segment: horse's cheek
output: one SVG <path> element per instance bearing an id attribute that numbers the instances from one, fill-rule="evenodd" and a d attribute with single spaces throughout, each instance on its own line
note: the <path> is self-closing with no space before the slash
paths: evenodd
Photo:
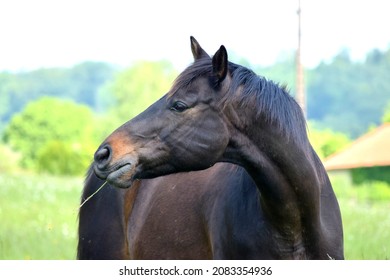
<path id="1" fill-rule="evenodd" d="M 203 150 L 204 154 L 204 157 L 209 157 L 211 161 L 215 162 L 218 161 L 224 152 L 227 146 L 229 141 L 228 132 L 227 128 L 221 120 L 215 119 L 217 121 L 211 124 L 204 133 L 203 140 L 203 145 L 207 147 L 207 148 Z"/>

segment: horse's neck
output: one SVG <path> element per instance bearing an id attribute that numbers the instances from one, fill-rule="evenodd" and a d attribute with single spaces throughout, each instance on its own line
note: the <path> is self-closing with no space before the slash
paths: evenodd
<path id="1" fill-rule="evenodd" d="M 257 127 L 248 130 L 257 133 L 237 133 L 233 150 L 229 155 L 234 159 L 233 161 L 245 167 L 255 182 L 261 193 L 261 202 L 265 215 L 268 215 L 281 239 L 291 243 L 307 242 L 314 243 L 318 240 L 306 240 L 302 233 L 320 230 L 320 185 L 315 166 L 312 160 L 313 156 L 310 144 L 302 145 L 286 137 L 281 133 L 264 130 Z M 317 234 L 309 236 L 320 236 Z"/>

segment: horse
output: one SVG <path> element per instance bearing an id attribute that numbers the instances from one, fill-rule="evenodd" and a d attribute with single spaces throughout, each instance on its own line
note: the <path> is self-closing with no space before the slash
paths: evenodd
<path id="1" fill-rule="evenodd" d="M 107 185 L 80 209 L 77 259 L 343 259 L 343 231 L 339 205 L 326 171 L 308 139 L 306 122 L 301 109 L 285 87 L 256 74 L 252 70 L 229 61 L 226 48 L 222 45 L 212 57 L 205 52 L 195 38 L 191 37 L 191 48 L 194 60 L 176 79 L 168 92 L 143 112 L 118 128 L 104 140 L 94 155 L 94 161 L 88 173 L 82 195 L 82 202 L 93 193 L 106 181 Z"/>

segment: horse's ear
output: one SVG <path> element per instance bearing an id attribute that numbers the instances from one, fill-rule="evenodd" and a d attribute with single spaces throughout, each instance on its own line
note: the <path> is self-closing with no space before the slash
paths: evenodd
<path id="1" fill-rule="evenodd" d="M 225 47 L 222 45 L 218 51 L 215 54 L 212 59 L 212 61 L 213 69 L 214 73 L 218 79 L 218 82 L 222 82 L 225 78 L 227 74 L 228 70 L 228 55 Z"/>
<path id="2" fill-rule="evenodd" d="M 202 48 L 196 39 L 192 36 L 190 37 L 191 43 L 191 48 L 193 55 L 195 61 L 203 57 L 209 57 L 209 56 Z"/>

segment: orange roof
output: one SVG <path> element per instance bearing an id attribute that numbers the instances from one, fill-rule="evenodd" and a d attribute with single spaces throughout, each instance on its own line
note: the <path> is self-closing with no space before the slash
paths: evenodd
<path id="1" fill-rule="evenodd" d="M 324 160 L 324 165 L 327 171 L 334 170 L 349 169 L 362 167 L 385 166 L 390 166 L 390 123 L 386 123 L 374 130 L 366 134 L 355 141 L 347 148 L 330 156 Z"/>

